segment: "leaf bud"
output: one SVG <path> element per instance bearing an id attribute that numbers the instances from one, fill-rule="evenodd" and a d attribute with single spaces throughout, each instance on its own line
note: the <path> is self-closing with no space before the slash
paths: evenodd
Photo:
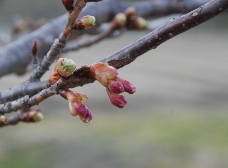
<path id="1" fill-rule="evenodd" d="M 142 17 L 136 17 L 134 21 L 135 29 L 140 29 L 138 30 L 147 29 L 148 24 L 146 20 Z"/>
<path id="2" fill-rule="evenodd" d="M 88 29 L 94 26 L 96 21 L 95 17 L 93 16 L 87 15 L 85 16 L 76 22 L 71 28 L 77 30 L 81 30 Z"/>
<path id="3" fill-rule="evenodd" d="M 6 124 L 7 122 L 7 117 L 5 116 L 0 116 L 0 126 L 2 126 Z"/>
<path id="4" fill-rule="evenodd" d="M 58 63 L 57 61 L 56 67 L 55 67 L 58 73 L 61 77 L 69 77 L 76 68 L 76 66 L 75 62 L 71 59 L 63 58 L 59 58 Z"/>
<path id="5" fill-rule="evenodd" d="M 40 112 L 38 111 L 40 110 L 30 110 L 22 114 L 24 115 L 24 116 L 22 120 L 24 122 L 38 122 L 42 120 L 44 119 L 42 118 L 44 118 L 42 113 Z"/>
<path id="6" fill-rule="evenodd" d="M 123 13 L 118 13 L 115 17 L 114 19 L 115 23 L 116 25 L 117 23 L 117 26 L 121 27 L 125 26 L 127 19 L 125 14 Z"/>
<path id="7" fill-rule="evenodd" d="M 136 11 L 134 7 L 128 7 L 125 11 L 125 15 L 128 17 L 132 16 L 136 14 Z"/>

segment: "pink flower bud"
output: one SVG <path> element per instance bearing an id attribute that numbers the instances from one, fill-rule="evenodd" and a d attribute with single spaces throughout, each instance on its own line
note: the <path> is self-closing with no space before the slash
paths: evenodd
<path id="1" fill-rule="evenodd" d="M 119 77 L 117 77 L 117 81 L 121 82 L 123 84 L 124 88 L 124 89 L 127 93 L 132 94 L 136 91 L 136 87 L 131 84 L 130 82 Z"/>
<path id="2" fill-rule="evenodd" d="M 127 102 L 123 95 L 122 95 L 115 93 L 110 92 L 108 89 L 106 89 L 111 103 L 116 106 L 120 108 L 123 108 L 127 103 Z"/>
<path id="3" fill-rule="evenodd" d="M 91 76 L 96 78 L 103 86 L 107 87 L 108 81 L 108 80 L 113 79 L 115 79 L 117 77 L 118 73 L 117 69 L 105 63 L 96 63 L 92 65 L 91 66 L 91 74 L 90 74 Z"/>
<path id="4" fill-rule="evenodd" d="M 109 88 L 110 92 L 117 93 L 121 93 L 125 91 L 124 88 L 123 84 L 121 82 L 114 80 L 109 80 L 108 86 L 108 90 Z"/>
<path id="5" fill-rule="evenodd" d="M 69 101 L 69 109 L 72 116 L 76 116 L 78 115 L 83 122 L 88 123 L 91 119 L 92 121 L 92 114 L 91 110 L 87 108 L 84 104 L 88 99 L 87 95 L 82 93 L 78 93 L 70 90 L 68 89 L 64 89 L 59 91 L 60 95 L 61 96 Z"/>
<path id="6" fill-rule="evenodd" d="M 73 102 L 75 103 L 69 103 L 70 112 L 72 116 L 76 116 L 78 115 L 83 122 L 88 123 L 91 119 L 92 121 L 92 114 L 91 110 L 86 107 L 83 103 L 77 102 Z"/>
<path id="7" fill-rule="evenodd" d="M 133 7 L 128 7 L 125 11 L 125 15 L 128 17 L 132 16 L 136 14 L 136 9 Z"/>

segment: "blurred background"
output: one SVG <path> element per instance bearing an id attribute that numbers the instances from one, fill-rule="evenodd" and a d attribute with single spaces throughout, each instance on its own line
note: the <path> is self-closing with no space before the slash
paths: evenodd
<path id="1" fill-rule="evenodd" d="M 114 168 L 118 167 L 125 168 L 210 168 L 228 168 L 228 112 L 228 65 L 228 31 L 227 12 L 201 25 L 164 43 L 155 50 L 148 52 L 131 64 L 119 70 L 120 77 L 126 78 L 137 87 L 137 92 L 132 95 L 125 94 L 128 103 L 124 109 L 118 109 L 110 104 L 104 88 L 96 82 L 73 90 L 86 93 L 89 97 L 87 105 L 93 112 L 93 120 L 88 124 L 82 123 L 78 117 L 71 117 L 68 111 L 68 103 L 57 95 L 38 105 L 46 118 L 41 122 L 36 124 L 21 124 L 0 129 L 0 168 L 61 168 L 65 167 L 70 168 Z M 15 19 L 27 16 L 34 21 L 43 18 L 48 20 L 65 13 L 60 1 L 0 0 L 0 34 L 6 35 L 10 33 Z M 148 33 L 131 31 L 118 38 L 105 40 L 91 47 L 75 52 L 68 53 L 64 56 L 74 59 L 79 66 L 92 63 L 115 52 Z M 20 77 L 11 75 L 1 78 L 0 91 L 7 89 L 27 79 L 29 74 Z M 49 72 L 42 79 L 47 79 L 51 73 Z"/>

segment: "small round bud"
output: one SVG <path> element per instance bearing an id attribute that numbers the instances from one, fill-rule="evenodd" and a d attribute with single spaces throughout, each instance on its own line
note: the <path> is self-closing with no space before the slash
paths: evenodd
<path id="1" fill-rule="evenodd" d="M 7 119 L 6 116 L 0 116 L 0 126 L 5 125 L 7 123 Z"/>
<path id="2" fill-rule="evenodd" d="M 44 118 L 42 113 L 40 112 L 38 111 L 40 110 L 30 110 L 24 113 L 23 114 L 22 120 L 21 121 L 28 123 L 34 122 L 38 122 L 42 120 L 44 119 L 42 118 Z"/>
<path id="3" fill-rule="evenodd" d="M 34 122 L 38 122 L 42 120 L 44 119 L 42 118 L 44 118 L 42 113 L 39 112 L 37 113 L 34 115 L 33 114 L 32 120 L 33 118 Z"/>
<path id="4" fill-rule="evenodd" d="M 125 11 L 125 15 L 128 17 L 132 16 L 136 14 L 136 11 L 134 7 L 128 7 Z"/>
<path id="5" fill-rule="evenodd" d="M 69 77 L 76 68 L 76 66 L 75 62 L 71 59 L 63 58 L 59 58 L 59 59 L 56 65 L 56 69 L 59 75 L 63 77 Z"/>
<path id="6" fill-rule="evenodd" d="M 81 30 L 88 29 L 94 26 L 96 21 L 95 17 L 93 16 L 88 15 L 86 16 L 85 16 L 82 18 L 75 24 L 71 27 L 72 29 Z"/>
<path id="7" fill-rule="evenodd" d="M 115 17 L 114 19 L 117 25 L 121 27 L 125 25 L 127 20 L 126 15 L 123 13 L 118 13 Z"/>
<path id="8" fill-rule="evenodd" d="M 148 25 L 147 21 L 143 18 L 141 17 L 137 17 L 135 20 L 135 28 L 138 29 L 146 29 Z"/>

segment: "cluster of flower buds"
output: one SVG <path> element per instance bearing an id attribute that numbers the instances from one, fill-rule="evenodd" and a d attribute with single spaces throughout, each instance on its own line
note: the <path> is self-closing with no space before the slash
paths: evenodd
<path id="1" fill-rule="evenodd" d="M 60 77 L 64 78 L 68 78 L 76 68 L 76 64 L 75 63 L 72 59 L 63 58 L 59 58 L 59 59 L 56 65 L 55 66 L 55 67 L 50 78 L 51 83 L 53 84 L 57 82 L 60 78 Z"/>
<path id="2" fill-rule="evenodd" d="M 7 117 L 5 116 L 0 116 L 0 126 L 2 126 L 6 124 L 7 122 Z"/>
<path id="3" fill-rule="evenodd" d="M 83 30 L 88 29 L 94 26 L 96 21 L 96 20 L 94 16 L 87 15 L 83 17 L 70 27 L 73 29 L 76 30 Z"/>
<path id="4" fill-rule="evenodd" d="M 88 99 L 87 95 L 82 93 L 78 93 L 70 90 L 68 89 L 64 89 L 59 91 L 60 95 L 61 96 L 69 101 L 69 106 L 70 112 L 72 116 L 77 116 L 77 114 L 84 123 L 88 123 L 91 119 L 92 121 L 92 111 L 85 106 L 84 103 L 86 103 Z"/>
<path id="5" fill-rule="evenodd" d="M 27 111 L 21 114 L 23 115 L 20 117 L 21 121 L 28 123 L 31 122 L 38 122 L 42 120 L 43 120 L 43 114 L 38 110 L 31 110 Z"/>
<path id="6" fill-rule="evenodd" d="M 123 108 L 126 104 L 127 102 L 123 95 L 121 95 L 121 93 L 126 92 L 130 94 L 132 94 L 136 91 L 136 87 L 131 84 L 130 82 L 119 77 L 118 78 L 118 74 L 117 69 L 105 63 L 94 63 L 96 64 L 92 64 L 90 70 L 89 77 L 93 77 L 97 79 L 104 87 L 106 87 L 107 92 L 110 99 L 110 102 L 114 105 L 120 108 Z"/>
<path id="7" fill-rule="evenodd" d="M 136 15 L 136 11 L 134 7 L 130 7 L 125 10 L 125 14 L 127 18 L 127 28 L 130 29 L 142 30 L 147 28 L 148 24 L 146 20 L 142 17 Z"/>

